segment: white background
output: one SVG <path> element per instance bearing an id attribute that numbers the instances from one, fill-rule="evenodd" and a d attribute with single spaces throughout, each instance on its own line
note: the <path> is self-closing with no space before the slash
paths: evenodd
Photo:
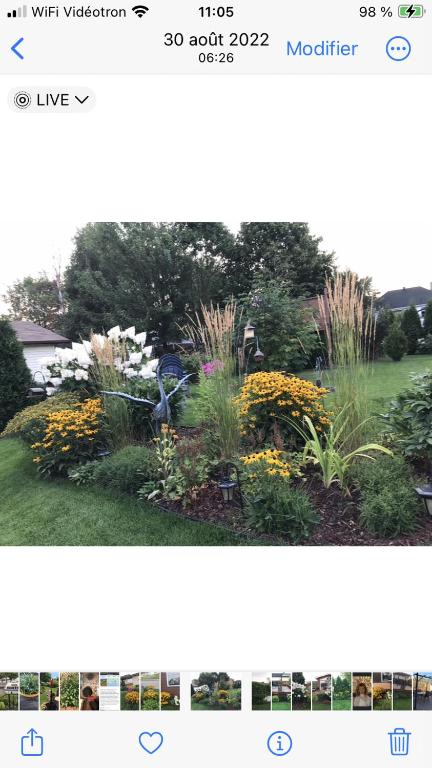
<path id="1" fill-rule="evenodd" d="M 25 219 L 112 220 L 352 220 L 364 228 L 372 219 L 396 224 L 401 218 L 430 220 L 431 139 L 430 79 L 426 77 L 181 77 L 2 78 L 0 105 L 1 214 L 4 219 Z M 5 549 L 0 552 L 2 579 L 2 616 L 8 618 L 8 628 L 2 630 L 1 655 L 5 667 L 66 668 L 260 668 L 430 668 L 430 549 L 369 549 L 255 548 L 244 549 L 115 549 L 107 550 Z M 6 106 L 8 89 L 27 85 L 84 85 L 96 91 L 97 105 L 93 113 L 72 116 L 15 114 Z M 425 242 L 425 258 L 430 259 L 430 244 Z"/>

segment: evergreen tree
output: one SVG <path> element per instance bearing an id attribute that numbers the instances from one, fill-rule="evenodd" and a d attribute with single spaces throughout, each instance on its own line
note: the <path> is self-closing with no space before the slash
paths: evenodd
<path id="1" fill-rule="evenodd" d="M 423 331 L 425 336 L 432 335 L 432 299 L 427 303 L 425 312 L 424 319 Z"/>
<path id="2" fill-rule="evenodd" d="M 9 321 L 5 318 L 0 318 L 0 431 L 4 429 L 7 423 L 26 403 L 26 393 L 31 381 L 31 375 L 24 358 L 23 349 Z"/>
<path id="3" fill-rule="evenodd" d="M 422 327 L 419 315 L 415 306 L 411 305 L 402 315 L 401 328 L 407 338 L 408 346 L 408 354 L 414 354 L 417 350 L 418 341 L 422 334 Z"/>
<path id="4" fill-rule="evenodd" d="M 398 322 L 394 322 L 390 327 L 388 334 L 384 341 L 384 353 L 394 361 L 400 361 L 408 349 L 408 341 Z"/>

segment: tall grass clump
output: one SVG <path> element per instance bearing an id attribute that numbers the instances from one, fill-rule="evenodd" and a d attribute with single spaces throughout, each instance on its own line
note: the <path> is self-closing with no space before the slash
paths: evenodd
<path id="1" fill-rule="evenodd" d="M 98 391 L 125 391 L 125 386 L 121 375 L 114 365 L 117 354 L 113 341 L 107 337 L 102 341 L 97 335 L 93 334 L 91 340 L 94 363 L 91 367 L 92 380 Z M 131 411 L 128 402 L 120 398 L 105 396 L 104 401 L 104 420 L 108 445 L 114 451 L 124 447 L 132 442 L 133 434 Z"/>
<path id="2" fill-rule="evenodd" d="M 238 392 L 238 381 L 236 375 L 235 344 L 235 335 L 237 307 L 235 301 L 231 300 L 223 307 L 212 304 L 208 307 L 201 305 L 201 311 L 189 318 L 189 322 L 183 330 L 203 353 L 206 359 L 213 366 L 204 366 L 205 370 L 201 371 L 198 397 L 199 407 L 206 422 L 213 446 L 220 459 L 230 461 L 238 454 L 240 443 L 240 423 L 238 409 L 234 399 Z"/>
<path id="3" fill-rule="evenodd" d="M 337 410 L 345 413 L 347 417 L 342 438 L 348 450 L 355 450 L 367 438 L 368 426 L 370 430 L 370 405 L 367 389 L 367 380 L 372 374 L 371 364 L 375 334 L 375 322 L 373 306 L 367 307 L 365 294 L 355 273 L 348 272 L 344 274 L 337 274 L 335 278 L 327 281 L 325 295 L 318 298 L 321 317 L 324 322 L 332 380 L 335 388 L 334 403 Z"/>

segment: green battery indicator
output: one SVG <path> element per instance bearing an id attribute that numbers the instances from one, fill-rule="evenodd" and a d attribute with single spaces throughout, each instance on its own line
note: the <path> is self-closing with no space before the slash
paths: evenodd
<path id="1" fill-rule="evenodd" d="M 399 5 L 399 17 L 404 18 L 422 18 L 424 14 L 424 6 L 416 4 L 412 4 L 408 5 Z"/>

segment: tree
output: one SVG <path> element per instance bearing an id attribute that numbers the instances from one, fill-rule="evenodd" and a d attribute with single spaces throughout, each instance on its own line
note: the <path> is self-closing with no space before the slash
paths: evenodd
<path id="1" fill-rule="evenodd" d="M 320 246 L 321 238 L 311 235 L 308 224 L 295 222 L 281 223 L 263 223 L 247 222 L 242 224 L 236 240 L 236 248 L 232 255 L 226 260 L 225 271 L 230 281 L 234 295 L 248 292 L 257 276 L 261 274 L 267 279 L 278 279 L 290 284 L 292 295 L 298 297 L 314 296 L 323 292 L 326 279 L 332 276 L 334 268 L 334 254 L 323 251 Z"/>
<path id="2" fill-rule="evenodd" d="M 10 314 L 13 319 L 27 320 L 52 330 L 56 330 L 61 327 L 62 317 L 62 307 L 61 294 L 57 280 L 51 280 L 46 274 L 42 274 L 37 277 L 28 276 L 16 282 L 7 289 L 4 299 L 10 309 Z"/>
<path id="3" fill-rule="evenodd" d="M 391 326 L 387 335 L 384 341 L 384 353 L 394 361 L 400 361 L 408 349 L 408 341 L 398 322 L 394 322 Z"/>
<path id="4" fill-rule="evenodd" d="M 425 311 L 423 330 L 425 336 L 432 335 L 432 299 L 427 303 Z"/>
<path id="5" fill-rule="evenodd" d="M 390 329 L 394 322 L 396 317 L 395 313 L 389 308 L 384 307 L 379 310 L 376 318 L 374 344 L 374 354 L 377 356 L 383 353 L 383 346 L 384 340 L 388 334 Z"/>
<path id="6" fill-rule="evenodd" d="M 408 354 L 414 354 L 417 350 L 418 341 L 422 334 L 422 327 L 419 315 L 415 306 L 411 305 L 402 315 L 401 324 L 401 328 L 407 339 L 408 346 L 407 348 Z"/>
<path id="7" fill-rule="evenodd" d="M 319 343 L 319 339 L 311 312 L 303 307 L 302 300 L 291 297 L 289 286 L 276 280 L 266 282 L 262 277 L 256 280 L 250 293 L 239 302 L 244 322 L 250 320 L 256 328 L 260 349 L 265 355 L 263 363 L 256 367 L 266 370 L 278 370 L 285 369 L 292 372 L 307 367 L 313 367 L 315 356 Z M 254 368 L 253 354 L 256 350 L 253 346 L 245 350 L 249 370 Z"/>
<path id="8" fill-rule="evenodd" d="M 31 375 L 24 358 L 23 349 L 9 321 L 5 318 L 0 318 L 0 431 L 4 429 L 7 423 L 26 403 L 26 393 L 31 382 Z"/>

